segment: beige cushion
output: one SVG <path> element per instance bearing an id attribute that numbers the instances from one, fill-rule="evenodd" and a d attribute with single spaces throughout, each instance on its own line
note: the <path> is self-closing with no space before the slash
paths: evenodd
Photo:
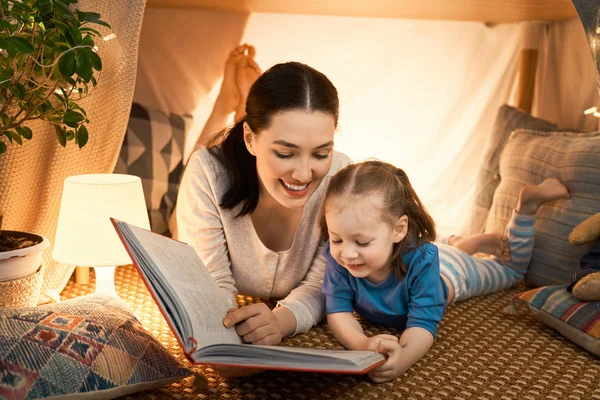
<path id="1" fill-rule="evenodd" d="M 465 234 L 483 233 L 492 203 L 495 190 L 500 182 L 499 171 L 499 162 L 500 156 L 511 133 L 518 129 L 527 129 L 539 131 L 559 131 L 557 126 L 547 121 L 534 117 L 522 110 L 508 105 L 504 105 L 499 108 L 491 133 L 488 137 L 486 145 L 486 150 L 479 170 L 475 187 L 475 193 L 470 214 L 463 229 Z"/>
<path id="2" fill-rule="evenodd" d="M 556 177 L 566 185 L 571 195 L 568 200 L 559 200 L 547 203 L 538 209 L 536 226 L 537 230 L 532 261 L 526 278 L 528 283 L 536 286 L 569 284 L 572 273 L 579 269 L 579 258 L 591 247 L 571 245 L 568 241 L 568 235 L 575 226 L 590 216 L 600 211 L 600 133 L 544 132 L 525 130 L 517 130 L 510 137 L 500 159 L 500 183 L 494 194 L 493 201 L 485 228 L 485 232 L 503 232 L 513 210 L 517 203 L 520 190 L 525 184 L 537 184 L 549 177 Z"/>

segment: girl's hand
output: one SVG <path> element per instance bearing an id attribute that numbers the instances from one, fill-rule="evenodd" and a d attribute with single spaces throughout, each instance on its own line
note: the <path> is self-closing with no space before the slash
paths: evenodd
<path id="1" fill-rule="evenodd" d="M 363 346 L 363 350 L 370 351 L 377 351 L 379 344 L 382 340 L 393 341 L 391 342 L 398 343 L 399 339 L 395 336 L 387 334 L 381 334 L 368 338 L 366 338 L 365 343 Z"/>
<path id="2" fill-rule="evenodd" d="M 375 383 L 379 383 L 393 380 L 403 374 L 407 370 L 407 366 L 402 362 L 404 357 L 404 351 L 402 347 L 399 343 L 388 340 L 381 340 L 376 350 L 378 352 L 386 356 L 387 360 L 385 363 L 377 367 L 368 373 L 369 378 Z"/>
<path id="3" fill-rule="evenodd" d="M 262 303 L 254 304 L 235 309 L 230 309 L 223 321 L 224 326 L 228 328 L 236 324 L 236 332 L 243 338 L 244 342 L 259 345 L 278 345 L 282 339 L 281 331 L 276 317 L 266 304 Z"/>

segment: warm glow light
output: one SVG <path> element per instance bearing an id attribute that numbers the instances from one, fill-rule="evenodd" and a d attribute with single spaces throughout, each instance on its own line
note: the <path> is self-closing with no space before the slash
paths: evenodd
<path id="1" fill-rule="evenodd" d="M 65 180 L 53 253 L 53 258 L 60 263 L 79 266 L 112 267 L 131 263 L 131 260 L 109 219 L 111 217 L 145 228 L 150 229 L 140 177 L 128 175 L 112 174 L 89 174 L 69 177 Z M 109 272 L 96 269 L 97 284 L 96 291 L 103 290 L 114 293 L 113 275 Z M 103 279 L 112 287 L 101 288 Z"/>
<path id="2" fill-rule="evenodd" d="M 405 169 L 417 192 L 433 215 L 440 232 L 456 234 L 470 212 L 469 200 L 498 107 L 509 100 L 516 74 L 520 36 L 519 25 L 503 24 L 489 28 L 480 23 L 437 21 L 414 21 L 380 18 L 362 18 L 256 13 L 250 15 L 241 43 L 251 43 L 257 48 L 257 63 L 264 69 L 276 63 L 293 60 L 305 63 L 326 74 L 338 89 L 340 100 L 339 134 L 335 137 L 335 147 L 355 160 L 376 157 Z M 274 40 L 273 32 L 285 32 L 285 40 Z"/>
<path id="3" fill-rule="evenodd" d="M 591 114 L 596 112 L 597 108 L 598 107 L 592 107 L 584 111 L 584 114 L 587 115 Z"/>

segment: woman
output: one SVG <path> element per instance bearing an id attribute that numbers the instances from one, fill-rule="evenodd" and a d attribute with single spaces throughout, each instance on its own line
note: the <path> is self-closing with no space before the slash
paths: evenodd
<path id="1" fill-rule="evenodd" d="M 283 337 L 307 331 L 324 317 L 324 300 L 321 290 L 325 264 L 320 237 L 318 219 L 324 191 L 330 176 L 351 161 L 347 156 L 333 151 L 334 137 L 338 122 L 339 106 L 337 90 L 325 75 L 303 64 L 293 62 L 275 65 L 260 76 L 252 86 L 246 101 L 245 116 L 228 131 L 210 140 L 207 148 L 200 149 L 193 154 L 186 168 L 178 197 L 177 216 L 179 239 L 193 246 L 219 286 L 230 298 L 232 308 L 237 306 L 236 293 L 258 297 L 281 299 L 273 310 L 263 303 L 254 304 L 230 311 L 223 322 L 226 326 L 233 326 L 248 344 L 277 345 Z"/>

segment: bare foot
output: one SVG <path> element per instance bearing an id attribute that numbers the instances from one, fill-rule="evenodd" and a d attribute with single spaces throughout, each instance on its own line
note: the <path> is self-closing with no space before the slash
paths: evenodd
<path id="1" fill-rule="evenodd" d="M 236 77 L 237 84 L 241 99 L 238 105 L 234 119 L 235 121 L 239 121 L 245 114 L 245 108 L 247 97 L 251 87 L 259 76 L 262 74 L 262 71 L 254 59 L 256 53 L 254 47 L 249 45 L 247 51 L 247 55 L 244 55 L 240 61 L 237 68 Z"/>
<path id="2" fill-rule="evenodd" d="M 560 181 L 554 178 L 549 178 L 537 185 L 528 185 L 522 188 L 520 194 L 518 203 L 516 210 L 519 214 L 530 215 L 534 215 L 539 207 L 546 202 L 559 199 L 566 199 L 570 197 L 568 190 Z"/>
<path id="3" fill-rule="evenodd" d="M 223 80 L 219 94 L 216 101 L 228 113 L 236 111 L 242 99 L 236 80 L 236 75 L 239 64 L 248 46 L 244 44 L 235 47 L 231 52 L 225 64 Z"/>
<path id="4" fill-rule="evenodd" d="M 460 249 L 471 255 L 478 253 L 483 253 L 493 255 L 497 257 L 505 263 L 510 262 L 510 248 L 509 248 L 506 236 L 499 233 L 490 233 L 486 234 L 478 234 L 464 237 L 462 236 L 453 236 L 448 240 L 448 244 L 452 246 Z"/>

